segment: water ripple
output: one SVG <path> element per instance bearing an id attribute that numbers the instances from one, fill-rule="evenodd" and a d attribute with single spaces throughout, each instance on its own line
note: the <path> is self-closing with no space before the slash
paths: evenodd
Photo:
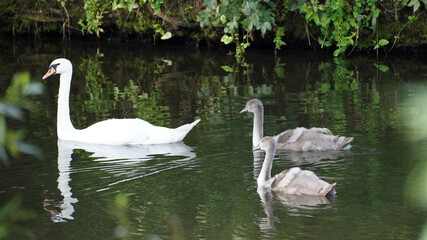
<path id="1" fill-rule="evenodd" d="M 155 145 L 133 146 L 115 146 L 91 144 L 87 144 L 58 140 L 58 169 L 59 175 L 57 180 L 58 184 L 57 186 L 63 198 L 63 200 L 51 205 L 60 206 L 54 210 L 50 209 L 52 222 L 60 222 L 73 219 L 74 208 L 73 204 L 79 201 L 74 197 L 70 186 L 71 178 L 70 174 L 82 173 L 96 171 L 100 170 L 114 176 L 113 177 L 103 175 L 99 178 L 107 181 L 98 182 L 95 187 L 85 188 L 89 190 L 95 189 L 95 192 L 107 191 L 112 186 L 142 178 L 180 167 L 191 165 L 195 161 L 196 155 L 192 148 L 182 143 Z M 73 155 L 73 151 L 77 149 L 85 150 L 84 154 Z M 71 167 L 72 159 L 76 164 Z M 87 153 L 92 153 L 88 156 L 87 157 Z M 92 161 L 83 161 L 88 159 Z"/>

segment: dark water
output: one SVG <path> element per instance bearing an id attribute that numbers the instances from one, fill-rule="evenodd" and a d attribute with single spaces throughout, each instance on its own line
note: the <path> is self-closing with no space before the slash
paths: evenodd
<path id="1" fill-rule="evenodd" d="M 71 117 L 75 127 L 82 128 L 101 120 L 111 118 L 140 117 L 156 125 L 175 127 L 198 118 L 203 119 L 181 143 L 156 146 L 102 146 L 56 141 L 56 103 L 59 77 L 49 78 L 45 83 L 46 93 L 34 99 L 35 111 L 29 113 L 26 127 L 27 141 L 41 148 L 44 154 L 39 160 L 28 156 L 8 168 L 0 168 L 0 204 L 19 194 L 24 200 L 24 207 L 35 211 L 38 218 L 21 224 L 26 229 L 19 239 L 28 234 L 36 239 L 338 239 L 417 239 L 421 234 L 427 215 L 425 211 L 408 197 L 417 184 L 415 180 L 427 156 L 426 124 L 427 60 L 424 56 L 389 56 L 379 59 L 363 56 L 342 60 L 335 60 L 322 53 L 304 52 L 282 52 L 275 58 L 272 51 L 252 50 L 246 57 L 247 67 L 239 67 L 225 50 L 194 49 L 183 46 L 144 46 L 134 43 L 59 42 L 53 41 L 1 42 L 0 93 L 4 94 L 15 72 L 29 71 L 34 81 L 40 81 L 51 61 L 58 57 L 67 57 L 73 62 L 74 72 L 71 93 Z M 314 171 L 324 180 L 338 183 L 335 199 L 298 198 L 257 191 L 256 180 L 263 154 L 253 154 L 251 150 L 252 115 L 239 113 L 250 98 L 262 99 L 265 110 L 265 135 L 272 135 L 293 127 L 327 127 L 335 134 L 355 137 L 351 151 L 307 153 L 278 152 L 273 167 L 273 174 L 294 166 Z"/>

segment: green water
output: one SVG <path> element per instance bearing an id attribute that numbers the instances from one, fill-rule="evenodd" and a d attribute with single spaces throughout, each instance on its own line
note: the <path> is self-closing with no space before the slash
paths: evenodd
<path id="1" fill-rule="evenodd" d="M 324 239 L 418 239 L 427 218 L 427 213 L 408 197 L 410 187 L 416 183 L 408 176 L 426 162 L 427 146 L 425 96 L 427 92 L 427 59 L 423 56 L 398 55 L 377 59 L 371 56 L 359 56 L 344 60 L 333 60 L 327 54 L 308 52 L 282 52 L 275 58 L 272 51 L 251 50 L 246 57 L 247 67 L 238 67 L 226 50 L 193 49 L 182 46 L 144 46 L 134 43 L 63 42 L 51 40 L 36 43 L 30 41 L 1 42 L 0 95 L 5 92 L 15 72 L 30 71 L 33 81 L 40 81 L 52 60 L 58 57 L 68 57 L 74 66 L 70 103 L 72 122 L 79 129 L 101 120 L 112 118 L 140 117 L 156 125 L 175 127 L 198 118 L 203 119 L 181 143 L 157 146 L 102 146 L 56 141 L 56 108 L 58 77 L 52 77 L 44 82 L 46 90 L 43 95 L 34 98 L 35 110 L 28 113 L 26 124 L 26 141 L 39 147 L 43 152 L 42 158 L 25 157 L 8 168 L 0 168 L 0 204 L 17 195 L 23 196 L 25 208 L 33 210 L 37 215 L 36 219 L 21 223 L 25 230 L 13 237 L 19 239 L 29 235 L 37 239 Z M 337 195 L 332 200 L 285 198 L 269 192 L 258 192 L 255 179 L 264 154 L 251 152 L 252 115 L 239 113 L 250 98 L 262 99 L 265 110 L 265 135 L 274 135 L 288 128 L 299 127 L 327 127 L 335 134 L 355 137 L 350 151 L 306 153 L 278 152 L 273 165 L 273 174 L 294 166 L 314 171 L 324 180 L 337 183 Z"/>

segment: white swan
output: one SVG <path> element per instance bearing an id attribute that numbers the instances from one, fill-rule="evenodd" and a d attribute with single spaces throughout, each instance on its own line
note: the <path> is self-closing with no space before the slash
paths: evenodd
<path id="1" fill-rule="evenodd" d="M 56 74 L 60 74 L 60 84 L 58 98 L 57 127 L 57 134 L 59 139 L 64 140 L 100 144 L 116 145 L 139 144 L 160 144 L 178 142 L 182 140 L 188 133 L 201 119 L 196 120 L 192 123 L 183 125 L 177 128 L 173 129 L 155 126 L 141 119 L 115 119 L 105 120 L 94 124 L 84 129 L 75 129 L 70 119 L 69 100 L 69 94 L 73 70 L 71 62 L 64 58 L 59 58 L 52 62 L 47 73 L 42 77 L 45 79 Z"/>
<path id="2" fill-rule="evenodd" d="M 334 194 L 335 192 L 334 188 L 337 183 L 330 184 L 318 178 L 313 171 L 305 170 L 301 170 L 300 168 L 296 167 L 284 171 L 271 178 L 271 170 L 276 147 L 276 141 L 271 137 L 263 137 L 260 141 L 260 148 L 266 151 L 265 158 L 259 175 L 257 179 L 258 187 L 263 187 L 275 191 L 279 191 L 285 194 L 300 195 L 314 195 L 325 196 L 329 193 Z"/>
<path id="3" fill-rule="evenodd" d="M 334 136 L 328 128 L 314 128 L 307 129 L 303 127 L 298 127 L 300 128 L 290 129 L 285 131 L 275 136 L 274 139 L 277 143 L 277 149 L 283 149 L 297 151 L 327 150 L 338 150 L 347 149 L 351 148 L 350 144 L 353 140 L 353 137 Z M 248 112 L 252 112 L 254 115 L 252 141 L 253 149 L 259 148 L 258 145 L 260 140 L 263 136 L 264 113 L 264 109 L 261 101 L 257 99 L 253 99 L 248 101 L 244 109 L 239 113 Z"/>

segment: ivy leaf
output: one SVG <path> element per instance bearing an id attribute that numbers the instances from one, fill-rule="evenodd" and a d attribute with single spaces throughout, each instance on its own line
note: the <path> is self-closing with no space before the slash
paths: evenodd
<path id="1" fill-rule="evenodd" d="M 251 8 L 248 1 L 244 1 L 242 5 L 243 5 L 242 10 L 241 8 L 242 13 L 246 15 L 247 16 L 249 16 L 251 11 Z"/>
<path id="2" fill-rule="evenodd" d="M 258 15 L 256 14 L 251 14 L 249 18 L 250 25 L 251 23 L 252 25 L 257 27 L 258 30 L 260 28 L 260 24 L 259 20 L 260 20 Z"/>
<path id="3" fill-rule="evenodd" d="M 227 22 L 227 26 L 228 30 L 227 31 L 231 33 L 234 33 L 235 31 L 238 27 L 238 25 L 236 17 L 234 17 L 233 20 L 234 21 L 232 21 L 228 23 Z"/>
<path id="4" fill-rule="evenodd" d="M 264 22 L 261 26 L 261 31 L 263 35 L 267 30 L 270 30 L 271 32 L 272 27 L 270 22 Z"/>
<path id="5" fill-rule="evenodd" d="M 221 39 L 221 43 L 222 42 L 227 45 L 233 41 L 233 37 L 232 36 L 224 35 L 223 35 Z"/>
<path id="6" fill-rule="evenodd" d="M 249 31 L 252 31 L 253 27 L 253 24 L 251 20 L 247 18 L 246 18 L 242 21 L 242 25 L 248 28 Z"/>
<path id="7" fill-rule="evenodd" d="M 256 10 L 257 6 L 257 3 L 252 1 L 250 2 L 250 6 L 252 10 Z"/>

